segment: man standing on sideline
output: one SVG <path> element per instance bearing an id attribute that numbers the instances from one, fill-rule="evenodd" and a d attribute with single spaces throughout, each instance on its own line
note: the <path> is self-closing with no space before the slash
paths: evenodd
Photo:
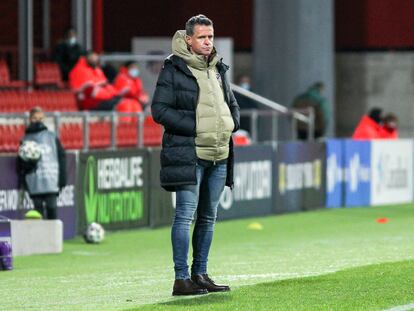
<path id="1" fill-rule="evenodd" d="M 230 290 L 229 286 L 216 284 L 207 274 L 207 263 L 220 197 L 225 185 L 233 187 L 233 144 L 231 136 L 239 127 L 239 108 L 230 87 L 226 72 L 228 68 L 219 57 L 213 44 L 214 32 L 212 21 L 202 14 L 189 18 L 186 24 L 186 29 L 177 31 L 172 40 L 172 48 L 173 54 L 166 59 L 158 80 L 152 103 L 152 114 L 155 121 L 163 125 L 165 130 L 161 155 L 161 186 L 168 191 L 176 191 L 176 210 L 171 232 L 175 276 L 172 295 L 191 295 Z M 190 237 L 190 226 L 197 210 L 197 218 L 192 236 L 193 258 L 190 275 L 187 261 Z"/>
<path id="2" fill-rule="evenodd" d="M 46 219 L 57 219 L 57 197 L 59 192 L 66 184 L 66 158 L 64 150 L 59 140 L 55 134 L 47 129 L 43 122 L 44 120 L 44 113 L 40 107 L 34 107 L 30 112 L 29 118 L 30 123 L 25 132 L 22 142 L 27 141 L 34 141 L 39 145 L 41 152 L 41 157 L 37 163 L 26 162 L 19 158 L 17 164 L 20 187 L 24 187 L 28 192 L 34 204 L 34 208 Z"/>

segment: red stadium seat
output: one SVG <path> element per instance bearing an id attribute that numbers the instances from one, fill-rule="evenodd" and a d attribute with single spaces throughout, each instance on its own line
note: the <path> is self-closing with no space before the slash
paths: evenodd
<path id="1" fill-rule="evenodd" d="M 111 123 L 104 121 L 96 121 L 98 122 L 93 122 L 89 123 L 89 146 L 91 149 L 100 148 L 109 148 L 111 145 Z"/>
<path id="2" fill-rule="evenodd" d="M 143 141 L 144 146 L 157 146 L 161 145 L 162 140 L 163 130 L 161 126 L 155 122 L 151 116 L 147 116 L 144 121 L 144 131 L 143 135 L 144 143 Z"/>
<path id="3" fill-rule="evenodd" d="M 126 123 L 122 122 L 117 125 L 117 132 L 116 139 L 118 148 L 119 147 L 132 147 L 137 145 L 138 133 L 137 124 L 135 123 Z"/>
<path id="4" fill-rule="evenodd" d="M 40 106 L 46 111 L 78 111 L 77 103 L 75 94 L 69 91 L 53 91 L 49 90 L 33 91 L 20 91 L 6 90 L 4 91 L 0 91 L 0 112 L 26 112 L 35 106 Z"/>
<path id="5" fill-rule="evenodd" d="M 78 109 L 76 97 L 74 93 L 69 91 L 64 91 L 66 92 L 59 92 L 59 101 L 61 104 L 60 110 L 67 111 L 78 111 Z"/>
<path id="6" fill-rule="evenodd" d="M 83 147 L 83 132 L 81 124 L 77 123 L 65 123 L 60 127 L 59 132 L 60 140 L 62 144 L 65 149 L 82 149 Z"/>
<path id="7" fill-rule="evenodd" d="M 44 62 L 40 63 L 35 63 L 35 85 L 39 87 L 52 87 L 63 88 L 64 86 L 58 64 L 51 62 Z"/>
<path id="8" fill-rule="evenodd" d="M 24 134 L 25 129 L 24 125 L 10 124 L 12 125 L 6 124 L 8 125 L 0 125 L 0 136 L 1 134 L 0 143 L 0 151 L 3 152 L 17 152 L 20 142 Z"/>
<path id="9" fill-rule="evenodd" d="M 3 60 L 0 59 L 0 88 L 22 88 L 26 87 L 26 82 L 22 81 L 12 80 L 10 78 L 10 74 L 9 69 L 7 63 Z"/>

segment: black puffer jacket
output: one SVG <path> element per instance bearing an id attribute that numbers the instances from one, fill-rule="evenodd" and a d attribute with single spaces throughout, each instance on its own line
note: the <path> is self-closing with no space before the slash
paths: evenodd
<path id="1" fill-rule="evenodd" d="M 171 55 L 165 60 L 163 68 L 159 76 L 152 104 L 152 114 L 155 121 L 163 125 L 165 130 L 162 143 L 163 148 L 161 154 L 161 170 L 160 174 L 161 186 L 168 191 L 176 191 L 178 186 L 196 184 L 196 169 L 197 159 L 195 147 L 196 125 L 196 108 L 198 100 L 199 88 L 196 80 L 183 59 L 175 55 Z M 238 131 L 240 122 L 239 108 L 230 87 L 229 81 L 225 73 L 229 67 L 220 61 L 217 63 L 217 69 L 221 76 L 223 83 L 224 96 L 230 110 L 235 126 L 233 131 Z M 233 187 L 233 166 L 234 162 L 233 151 L 233 143 L 230 138 L 230 144 L 229 157 L 227 163 L 227 173 L 226 186 Z"/>

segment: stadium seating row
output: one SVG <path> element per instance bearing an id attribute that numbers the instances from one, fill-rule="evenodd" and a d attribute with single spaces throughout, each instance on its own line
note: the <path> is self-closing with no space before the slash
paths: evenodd
<path id="1" fill-rule="evenodd" d="M 13 91 L 9 90 L 0 92 L 0 113 L 17 113 L 26 112 L 35 106 L 40 106 L 46 111 L 78 111 L 76 97 L 71 91 Z"/>
<path id="2" fill-rule="evenodd" d="M 84 135 L 82 123 L 70 122 L 61 124 L 59 128 L 59 135 L 64 148 L 70 150 L 84 148 Z M 16 152 L 20 141 L 24 134 L 24 124 L 2 124 L 0 127 L 0 152 Z M 89 148 L 94 149 L 111 147 L 111 123 L 107 121 L 97 121 L 89 123 Z M 119 122 L 116 128 L 116 147 L 135 147 L 138 143 L 138 127 L 136 123 L 132 122 Z M 160 146 L 162 137 L 162 128 L 153 121 L 152 117 L 148 116 L 144 121 L 143 142 L 144 146 Z"/>
<path id="3" fill-rule="evenodd" d="M 9 69 L 6 62 L 5 61 L 0 59 L 0 88 L 22 88 L 26 86 L 26 83 L 23 81 L 12 81 L 10 77 L 10 74 Z"/>
<path id="4" fill-rule="evenodd" d="M 67 90 L 45 90 L 51 87 L 60 89 L 64 87 L 58 65 L 52 62 L 36 63 L 35 68 L 34 86 L 40 89 L 32 90 L 23 89 L 29 85 L 22 81 L 12 81 L 6 61 L 0 59 L 0 113 L 22 113 L 27 112 L 35 106 L 40 106 L 45 111 L 74 112 L 79 111 L 75 94 Z M 24 125 L 9 118 L 0 124 L 0 152 L 16 152 L 20 141 L 24 134 Z M 116 147 L 133 147 L 138 145 L 138 127 L 136 117 L 120 117 L 116 126 Z M 58 130 L 59 136 L 65 149 L 82 149 L 84 145 L 84 137 L 83 124 L 78 119 L 78 122 L 62 122 Z M 89 121 L 89 148 L 111 148 L 112 125 L 110 121 Z M 162 128 L 149 116 L 144 119 L 143 144 L 146 146 L 156 146 L 161 144 Z"/>
<path id="5" fill-rule="evenodd" d="M 23 137 L 25 129 L 24 125 L 12 124 L 8 125 L 0 125 L 0 152 L 13 152 L 17 151 L 19 144 L 21 138 Z"/>
<path id="6" fill-rule="evenodd" d="M 66 86 L 63 82 L 58 64 L 53 62 L 45 62 L 41 63 L 35 63 L 35 85 L 39 87 L 52 87 L 63 88 Z"/>
<path id="7" fill-rule="evenodd" d="M 64 88 L 65 84 L 63 83 L 61 75 L 60 70 L 57 64 L 52 62 L 41 62 L 35 64 L 35 69 L 34 86 L 40 88 Z M 0 88 L 9 89 L 24 88 L 29 85 L 24 81 L 11 80 L 10 73 L 8 66 L 6 61 L 0 59 Z"/>

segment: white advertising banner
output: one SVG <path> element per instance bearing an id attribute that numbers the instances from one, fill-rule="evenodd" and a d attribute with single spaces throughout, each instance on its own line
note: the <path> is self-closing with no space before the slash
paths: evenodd
<path id="1" fill-rule="evenodd" d="M 371 163 L 372 172 L 371 189 L 371 205 L 405 203 L 413 201 L 413 140 L 376 140 L 372 142 Z"/>

